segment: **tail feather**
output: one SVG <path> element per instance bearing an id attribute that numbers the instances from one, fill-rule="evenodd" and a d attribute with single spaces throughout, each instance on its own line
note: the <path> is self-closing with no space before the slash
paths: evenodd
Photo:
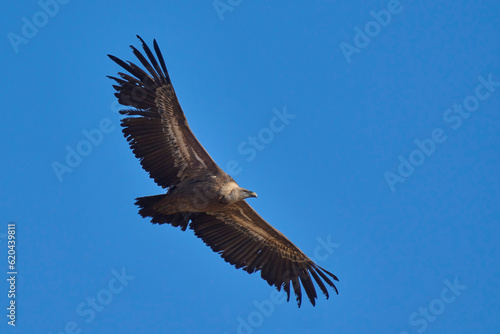
<path id="1" fill-rule="evenodd" d="M 190 212 L 182 212 L 171 214 L 164 214 L 158 211 L 154 207 L 155 205 L 165 198 L 166 194 L 162 194 L 164 195 L 160 195 L 141 197 L 137 198 L 135 204 L 140 207 L 139 214 L 144 218 L 151 217 L 151 222 L 155 224 L 163 224 L 168 223 L 175 227 L 179 227 L 180 225 L 182 231 L 185 231 L 188 225 L 190 220 L 191 214 Z"/>

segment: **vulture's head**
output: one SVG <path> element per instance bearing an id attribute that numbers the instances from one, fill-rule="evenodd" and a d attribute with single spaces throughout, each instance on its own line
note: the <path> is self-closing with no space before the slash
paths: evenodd
<path id="1" fill-rule="evenodd" d="M 232 191 L 227 195 L 222 197 L 222 202 L 224 203 L 231 204 L 236 202 L 241 201 L 247 198 L 253 197 L 257 197 L 257 195 L 255 192 L 239 187 L 232 189 Z"/>

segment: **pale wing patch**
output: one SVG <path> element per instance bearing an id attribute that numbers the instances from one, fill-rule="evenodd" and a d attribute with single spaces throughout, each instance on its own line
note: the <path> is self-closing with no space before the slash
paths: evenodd
<path id="1" fill-rule="evenodd" d="M 238 207 L 238 210 L 241 216 L 243 216 L 248 222 L 252 222 L 252 221 L 244 212 L 242 208 Z"/>
<path id="2" fill-rule="evenodd" d="M 191 147 L 191 150 L 195 158 L 199 161 L 201 165 L 203 165 L 204 168 L 207 168 L 206 164 L 204 162 L 198 155 L 194 149 L 195 148 Z"/>

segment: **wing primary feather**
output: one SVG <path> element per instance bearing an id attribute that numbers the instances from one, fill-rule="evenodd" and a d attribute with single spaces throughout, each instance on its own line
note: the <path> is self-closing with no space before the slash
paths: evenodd
<path id="1" fill-rule="evenodd" d="M 141 63 L 148 71 L 154 78 L 155 81 L 161 82 L 161 79 L 153 68 L 151 64 L 142 54 L 142 53 L 133 46 L 131 45 L 130 47 L 135 55 Z"/>
<path id="2" fill-rule="evenodd" d="M 316 272 L 314 267 L 310 267 L 309 270 L 314 279 L 328 300 L 329 297 L 329 294 L 327 289 L 323 282 Z"/>
<path id="3" fill-rule="evenodd" d="M 125 62 L 118 58 L 112 55 L 108 55 L 108 57 L 120 66 L 132 74 L 137 78 L 141 80 L 142 80 L 144 76 L 149 77 L 145 72 L 136 65 L 130 62 Z"/>
<path id="4" fill-rule="evenodd" d="M 115 81 L 120 84 L 128 83 L 127 82 L 127 81 L 122 79 L 111 76 L 106 76 L 106 77 Z M 114 86 L 112 86 L 115 88 L 116 91 L 118 89 Z"/>
<path id="5" fill-rule="evenodd" d="M 154 82 L 153 78 L 141 68 L 134 63 L 133 63 L 129 61 L 127 63 L 129 64 L 132 70 L 131 74 L 132 72 L 136 77 L 140 79 L 140 83 L 146 88 L 153 91 L 158 87 L 158 84 Z"/>
<path id="6" fill-rule="evenodd" d="M 107 56 L 113 61 L 126 70 L 130 72 L 131 68 L 127 63 L 116 57 L 112 55 L 108 54 Z"/>
<path id="7" fill-rule="evenodd" d="M 143 48 L 151 63 L 154 67 L 156 71 L 160 76 L 163 83 L 167 83 L 167 82 L 159 65 L 156 59 L 151 51 L 149 47 L 139 35 L 136 35 L 139 40 L 141 41 Z"/>
<path id="8" fill-rule="evenodd" d="M 338 291 L 335 285 L 322 271 L 323 270 L 317 270 L 318 273 L 323 279 L 327 283 L 332 287 L 333 287 L 336 293 L 338 294 Z M 318 266 L 318 268 L 322 268 Z"/>
<path id="9" fill-rule="evenodd" d="M 285 279 L 285 278 L 283 274 L 283 264 L 285 260 L 280 256 L 278 256 L 276 263 L 275 268 L 272 269 L 274 273 L 276 282 L 275 281 L 275 285 L 279 291 L 281 287 Z"/>
<path id="10" fill-rule="evenodd" d="M 335 276 L 337 275 L 335 275 L 322 267 L 318 265 L 316 266 L 319 268 L 327 274 L 331 276 L 334 280 L 339 281 L 337 277 Z"/>
<path id="11" fill-rule="evenodd" d="M 292 276 L 291 279 L 294 292 L 296 296 L 296 300 L 299 308 L 301 307 L 302 299 L 302 293 L 298 276 Z"/>
<path id="12" fill-rule="evenodd" d="M 140 85 L 141 84 L 140 80 L 125 73 L 119 72 L 118 71 L 118 75 L 123 79 L 130 82 L 132 84 Z"/>
<path id="13" fill-rule="evenodd" d="M 287 293 L 287 302 L 289 302 L 290 298 L 290 283 L 288 278 L 283 284 L 283 288 L 286 293 Z"/>
<path id="14" fill-rule="evenodd" d="M 155 51 L 164 73 L 165 78 L 167 81 L 167 83 L 171 83 L 171 81 L 165 64 L 164 59 L 161 52 L 155 39 L 153 41 Z"/>
<path id="15" fill-rule="evenodd" d="M 315 306 L 315 301 L 317 298 L 317 294 L 315 289 L 314 284 L 307 270 L 304 266 L 303 264 L 298 264 L 300 273 L 299 277 L 303 287 L 312 305 Z"/>

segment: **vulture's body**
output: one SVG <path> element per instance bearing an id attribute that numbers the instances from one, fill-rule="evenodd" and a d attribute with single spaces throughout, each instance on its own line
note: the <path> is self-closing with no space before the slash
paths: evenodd
<path id="1" fill-rule="evenodd" d="M 122 120 L 123 132 L 135 156 L 140 159 L 141 164 L 158 185 L 168 190 L 166 194 L 138 198 L 136 203 L 140 208 L 139 213 L 144 217 L 150 217 L 153 223 L 162 224 L 167 223 L 185 230 L 189 226 L 203 241 L 228 262 L 250 273 L 260 270 L 262 278 L 279 290 L 284 289 L 290 299 L 290 284 L 294 290 L 299 307 L 302 299 L 301 284 L 313 306 L 317 297 L 313 279 L 328 299 L 329 294 L 324 282 L 337 290 L 331 279 L 338 280 L 334 275 L 316 264 L 282 234 L 263 219 L 246 203 L 245 198 L 258 196 L 253 192 L 239 187 L 236 182 L 217 165 L 192 133 L 178 101 L 163 59 L 155 40 L 154 47 L 158 60 L 140 37 L 147 58 L 132 46 L 133 52 L 147 71 L 130 62 L 124 62 L 113 56 L 108 56 L 131 74 L 119 73 L 120 78 L 110 77 L 118 83 L 114 86 L 119 103 L 134 108 L 120 111 L 126 117 Z"/>

